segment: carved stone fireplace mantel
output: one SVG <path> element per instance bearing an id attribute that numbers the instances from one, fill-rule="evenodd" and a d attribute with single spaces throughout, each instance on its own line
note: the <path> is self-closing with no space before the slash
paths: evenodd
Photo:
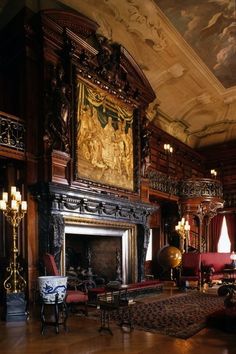
<path id="1" fill-rule="evenodd" d="M 39 253 L 40 259 L 45 252 L 50 252 L 55 256 L 58 266 L 62 268 L 61 262 L 63 254 L 66 228 L 71 224 L 71 220 L 73 220 L 73 225 L 80 225 L 83 220 L 87 223 L 89 219 L 94 227 L 102 224 L 105 229 L 107 221 L 110 228 L 123 230 L 123 232 L 131 230 L 134 240 L 130 243 L 135 244 L 136 249 L 130 247 L 129 257 L 133 257 L 137 258 L 137 262 L 130 260 L 126 261 L 131 265 L 132 272 L 128 275 L 126 275 L 125 280 L 136 281 L 143 279 L 143 269 L 149 238 L 148 216 L 154 212 L 157 208 L 149 204 L 131 201 L 127 199 L 108 194 L 85 191 L 68 186 L 51 183 L 44 183 L 33 186 L 32 192 L 38 201 L 39 213 Z M 136 269 L 133 270 L 135 264 Z"/>

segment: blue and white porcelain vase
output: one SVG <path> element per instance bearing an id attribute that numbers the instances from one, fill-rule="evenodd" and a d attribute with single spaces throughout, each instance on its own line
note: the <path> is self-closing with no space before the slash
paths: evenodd
<path id="1" fill-rule="evenodd" d="M 64 299 L 66 295 L 67 283 L 67 277 L 65 276 L 40 276 L 39 278 L 38 276 L 39 293 L 42 300 L 45 304 L 52 304 L 56 302 L 56 295 L 57 297 L 57 302 L 59 303 L 63 302 Z"/>

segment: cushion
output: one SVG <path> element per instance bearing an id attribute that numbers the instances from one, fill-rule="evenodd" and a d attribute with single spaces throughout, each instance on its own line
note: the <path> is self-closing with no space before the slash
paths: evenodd
<path id="1" fill-rule="evenodd" d="M 66 303 L 72 303 L 87 302 L 88 300 L 88 296 L 87 294 L 82 292 L 83 291 L 78 291 L 68 290 L 66 294 Z"/>

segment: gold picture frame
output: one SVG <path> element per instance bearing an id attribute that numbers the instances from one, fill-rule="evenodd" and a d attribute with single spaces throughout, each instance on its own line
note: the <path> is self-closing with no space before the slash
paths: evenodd
<path id="1" fill-rule="evenodd" d="M 134 190 L 134 164 L 133 141 L 133 110 L 128 106 L 121 104 L 120 101 L 110 94 L 98 88 L 93 88 L 87 85 L 82 82 L 78 82 L 78 99 L 76 141 L 76 177 L 80 179 L 86 179 L 101 184 L 115 187 L 132 191 Z"/>

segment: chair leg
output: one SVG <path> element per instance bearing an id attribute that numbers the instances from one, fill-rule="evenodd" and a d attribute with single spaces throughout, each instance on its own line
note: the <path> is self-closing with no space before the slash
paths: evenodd
<path id="1" fill-rule="evenodd" d="M 88 316 L 88 305 L 86 301 L 85 304 L 85 311 L 84 309 L 85 316 Z"/>

